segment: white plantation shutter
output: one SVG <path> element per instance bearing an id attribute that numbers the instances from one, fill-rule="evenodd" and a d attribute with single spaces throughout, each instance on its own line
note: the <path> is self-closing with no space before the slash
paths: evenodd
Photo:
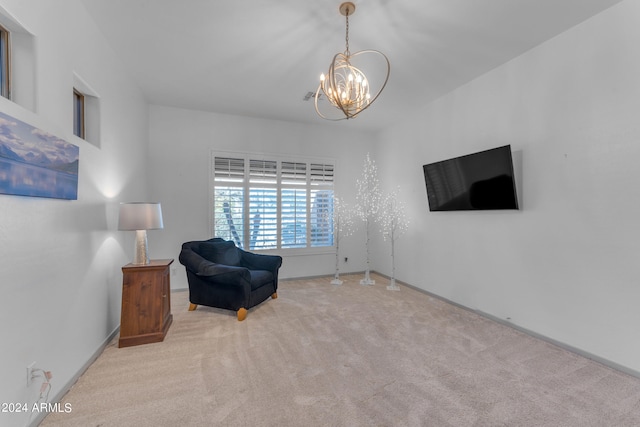
<path id="1" fill-rule="evenodd" d="M 311 163 L 310 168 L 310 181 L 312 185 L 318 185 L 323 184 L 333 186 L 334 174 L 334 166 L 326 164 Z"/>
<path id="2" fill-rule="evenodd" d="M 332 189 L 325 189 L 319 190 L 311 189 L 311 208 L 310 212 L 311 235 L 311 247 L 326 246 L 333 246 L 333 199 L 334 195 Z"/>
<path id="3" fill-rule="evenodd" d="M 305 185 L 307 182 L 307 163 L 287 162 L 281 162 L 281 181 L 283 185 Z"/>
<path id="4" fill-rule="evenodd" d="M 251 158 L 249 161 L 249 180 L 250 184 L 249 193 L 249 214 L 247 228 L 249 231 L 249 250 L 264 249 L 274 249 L 278 247 L 278 203 L 277 180 L 277 161 L 271 160 L 264 160 Z"/>
<path id="5" fill-rule="evenodd" d="M 250 159 L 249 176 L 250 182 L 254 183 L 269 184 L 277 184 L 277 161 L 271 161 Z"/>
<path id="6" fill-rule="evenodd" d="M 278 240 L 278 204 L 277 189 L 273 188 L 249 188 L 249 216 L 250 242 L 249 247 L 251 250 L 260 249 L 272 249 L 277 248 Z"/>
<path id="7" fill-rule="evenodd" d="M 244 247 L 244 196 L 245 162 L 243 158 L 220 157 L 214 157 L 212 167 L 214 178 L 213 201 L 214 199 L 213 220 L 214 235 L 225 239 L 234 241 L 238 247 Z"/>
<path id="8" fill-rule="evenodd" d="M 283 188 L 281 200 L 281 247 L 284 248 L 307 247 L 307 192 L 305 188 Z"/>
<path id="9" fill-rule="evenodd" d="M 214 192 L 215 207 L 214 208 L 214 232 L 215 236 L 234 241 L 238 247 L 244 247 L 244 188 L 240 187 L 216 186 Z"/>
<path id="10" fill-rule="evenodd" d="M 281 183 L 282 187 L 281 194 L 281 247 L 286 248 L 307 247 L 307 164 L 300 162 L 281 162 Z"/>
<path id="11" fill-rule="evenodd" d="M 214 175 L 216 181 L 237 182 L 242 182 L 245 176 L 244 159 L 240 158 L 214 157 Z"/>
<path id="12" fill-rule="evenodd" d="M 333 245 L 333 200 L 334 166 L 330 163 L 265 159 L 255 155 L 216 156 L 212 154 L 213 162 L 212 172 L 214 236 L 232 240 L 240 247 L 245 247 L 250 250 L 323 247 Z"/>
<path id="13" fill-rule="evenodd" d="M 334 194 L 333 190 L 334 172 L 334 166 L 330 164 L 311 163 L 310 168 L 311 200 L 310 218 L 311 230 L 311 246 L 333 246 L 333 202 Z"/>

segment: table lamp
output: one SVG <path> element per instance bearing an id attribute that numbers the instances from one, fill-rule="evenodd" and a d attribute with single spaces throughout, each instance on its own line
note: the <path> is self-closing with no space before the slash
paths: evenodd
<path id="1" fill-rule="evenodd" d="M 153 229 L 163 229 L 163 223 L 161 207 L 160 203 L 136 202 L 120 203 L 118 230 L 136 230 L 136 238 L 133 264 L 142 265 L 149 264 L 147 237 L 146 230 Z"/>

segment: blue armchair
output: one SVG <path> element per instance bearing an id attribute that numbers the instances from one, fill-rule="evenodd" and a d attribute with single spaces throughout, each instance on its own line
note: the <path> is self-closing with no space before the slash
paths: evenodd
<path id="1" fill-rule="evenodd" d="M 190 311 L 195 310 L 198 305 L 202 305 L 236 311 L 238 320 L 242 322 L 246 317 L 248 309 L 257 305 L 269 298 L 277 298 L 278 271 L 282 263 L 282 258 L 278 256 L 257 254 L 245 251 L 237 247 L 233 242 L 218 238 L 204 241 L 191 241 L 183 244 L 179 258 L 180 263 L 185 265 L 189 288 Z"/>

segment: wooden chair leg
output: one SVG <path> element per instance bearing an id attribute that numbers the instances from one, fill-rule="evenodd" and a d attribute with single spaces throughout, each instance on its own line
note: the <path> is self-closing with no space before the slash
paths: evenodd
<path id="1" fill-rule="evenodd" d="M 243 308 L 239 308 L 237 312 L 237 317 L 238 321 L 244 321 L 247 315 L 247 309 Z"/>
<path id="2" fill-rule="evenodd" d="M 190 303 L 188 310 L 188 311 L 192 311 L 196 310 L 197 306 L 196 304 Z"/>
<path id="3" fill-rule="evenodd" d="M 277 296 L 277 292 L 274 292 L 271 297 L 273 299 L 277 299 L 278 295 Z"/>

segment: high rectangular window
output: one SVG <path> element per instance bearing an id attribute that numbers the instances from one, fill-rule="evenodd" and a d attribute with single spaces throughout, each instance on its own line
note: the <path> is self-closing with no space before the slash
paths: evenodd
<path id="1" fill-rule="evenodd" d="M 217 155 L 212 155 L 213 235 L 235 241 L 237 246 L 251 250 L 327 247 L 333 246 L 333 200 L 334 166 L 328 162 L 306 161 L 286 161 L 267 159 L 260 155 Z"/>
<path id="2" fill-rule="evenodd" d="M 14 103 L 32 112 L 36 112 L 36 102 L 38 95 L 36 73 L 36 38 L 33 34 L 20 24 L 20 20 L 9 13 L 4 7 L 0 7 L 0 96 L 10 100 Z"/>
<path id="3" fill-rule="evenodd" d="M 10 81 L 11 72 L 10 56 L 11 58 L 10 33 L 4 27 L 0 26 L 0 95 L 6 98 L 10 99 Z"/>
<path id="4" fill-rule="evenodd" d="M 84 139 L 85 137 L 85 96 L 81 92 L 74 88 L 73 93 L 73 129 L 74 135 Z"/>

